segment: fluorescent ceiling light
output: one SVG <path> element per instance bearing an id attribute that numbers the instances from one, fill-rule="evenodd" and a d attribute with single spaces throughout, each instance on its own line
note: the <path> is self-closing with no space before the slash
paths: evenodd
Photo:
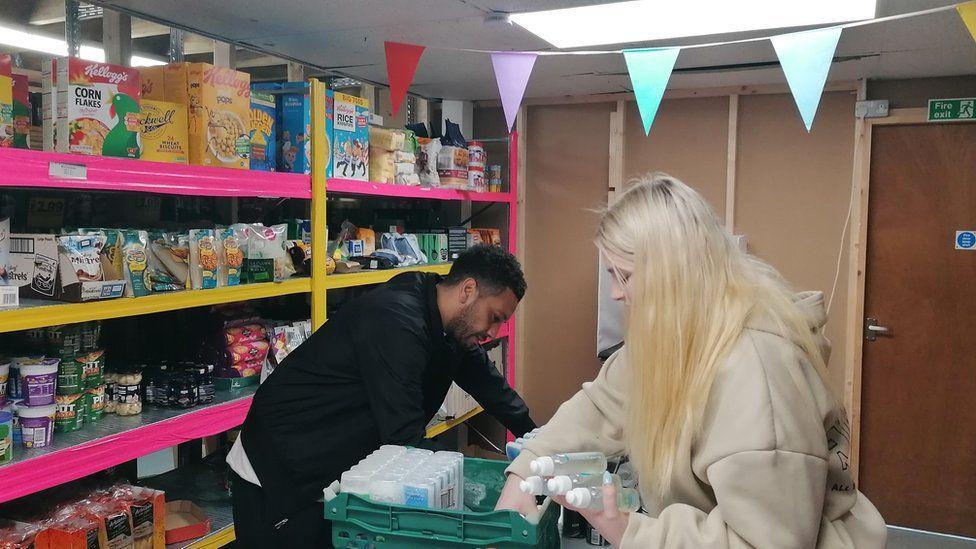
<path id="1" fill-rule="evenodd" d="M 625 2 L 516 14 L 511 14 L 511 20 L 557 48 L 570 48 L 614 44 L 636 43 L 659 40 L 768 29 L 780 29 L 854 21 L 875 18 L 876 0 L 699 0 L 695 1 L 665 0 L 635 0 Z"/>
<path id="2" fill-rule="evenodd" d="M 68 52 L 65 40 L 34 33 L 27 32 L 7 27 L 0 26 L 0 44 L 23 50 L 35 51 L 55 56 L 67 56 Z M 100 47 L 85 45 L 80 45 L 79 57 L 90 61 L 105 62 L 104 50 Z M 144 66 L 165 65 L 165 61 L 136 55 L 132 55 L 130 64 L 134 67 Z"/>

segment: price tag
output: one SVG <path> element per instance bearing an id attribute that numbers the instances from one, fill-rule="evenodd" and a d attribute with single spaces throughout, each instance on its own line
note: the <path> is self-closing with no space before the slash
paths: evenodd
<path id="1" fill-rule="evenodd" d="M 15 286 L 0 286 L 0 309 L 7 308 L 15 308 L 19 307 L 19 288 Z"/>
<path id="2" fill-rule="evenodd" d="M 60 228 L 63 224 L 65 204 L 64 200 L 60 198 L 40 197 L 32 197 L 29 202 L 27 221 L 28 226 L 34 228 Z"/>
<path id="3" fill-rule="evenodd" d="M 49 163 L 49 176 L 53 178 L 81 180 L 87 180 L 87 166 L 82 164 L 74 164 L 55 162 Z"/>

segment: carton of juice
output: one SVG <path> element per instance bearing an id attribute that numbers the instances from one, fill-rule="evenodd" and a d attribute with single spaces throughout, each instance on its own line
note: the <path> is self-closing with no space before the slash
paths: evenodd
<path id="1" fill-rule="evenodd" d="M 143 99 L 141 106 L 140 130 L 142 141 L 142 159 L 161 162 L 187 163 L 188 159 L 187 109 L 183 104 Z"/>
<path id="2" fill-rule="evenodd" d="M 12 110 L 14 129 L 13 147 L 26 149 L 29 148 L 29 141 L 31 110 L 29 91 L 28 77 L 24 75 L 16 75 L 12 75 L 13 83 L 13 105 Z"/>
<path id="3" fill-rule="evenodd" d="M 92 62 L 76 58 L 54 58 L 49 65 L 45 64 L 42 73 L 44 84 L 44 127 L 45 149 L 80 154 L 134 158 L 139 158 L 141 151 L 139 132 L 141 81 L 137 70 L 112 64 Z"/>
<path id="4" fill-rule="evenodd" d="M 177 63 L 166 66 L 164 82 L 165 100 L 188 105 L 189 164 L 244 169 L 249 169 L 250 145 L 249 127 L 250 109 L 250 75 L 230 69 L 217 67 L 206 63 Z"/>
<path id="5" fill-rule="evenodd" d="M 333 93 L 331 117 L 331 139 L 333 148 L 332 161 L 332 177 L 368 181 L 369 177 L 369 122 L 370 114 L 368 100 L 340 93 Z"/>

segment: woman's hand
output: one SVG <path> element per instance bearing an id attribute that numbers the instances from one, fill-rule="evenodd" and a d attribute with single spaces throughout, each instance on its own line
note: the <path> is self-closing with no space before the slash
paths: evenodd
<path id="1" fill-rule="evenodd" d="M 523 493 L 520 488 L 519 484 L 523 479 L 514 474 L 509 474 L 505 485 L 496 504 L 495 510 L 513 510 L 527 517 L 538 515 L 538 508 L 536 504 L 535 496 Z"/>
<path id="2" fill-rule="evenodd" d="M 603 510 L 579 509 L 569 504 L 563 496 L 556 496 L 552 498 L 562 506 L 578 512 L 609 542 L 618 548 L 629 523 L 630 513 L 621 512 L 618 507 L 616 489 L 612 482 L 610 475 L 606 473 L 604 477 L 603 498 Z"/>

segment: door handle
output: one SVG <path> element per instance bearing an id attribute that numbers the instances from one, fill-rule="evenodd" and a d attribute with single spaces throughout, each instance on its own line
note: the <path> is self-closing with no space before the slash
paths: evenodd
<path id="1" fill-rule="evenodd" d="M 878 336 L 890 337 L 893 335 L 891 329 L 887 327 L 879 325 L 877 319 L 871 318 L 870 317 L 865 319 L 864 332 L 864 338 L 868 341 L 876 341 Z"/>

